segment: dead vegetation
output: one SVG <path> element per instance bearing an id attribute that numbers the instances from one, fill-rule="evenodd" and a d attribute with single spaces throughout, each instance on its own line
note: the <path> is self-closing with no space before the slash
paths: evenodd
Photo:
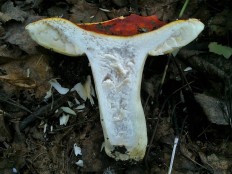
<path id="1" fill-rule="evenodd" d="M 64 56 L 42 48 L 32 41 L 25 29 L 26 25 L 39 19 L 53 16 L 66 18 L 74 22 L 98 22 L 133 13 L 139 14 L 144 16 L 156 14 L 161 20 L 170 21 L 177 19 L 185 1 L 175 0 L 164 1 L 142 0 L 133 1 L 129 0 L 64 0 L 54 1 L 32 0 L 22 1 L 4 0 L 0 2 L 1 7 L 0 16 L 0 123 L 0 173 L 31 173 L 36 174 L 65 173 L 83 173 L 87 172 L 106 173 L 168 173 L 175 138 L 179 138 L 171 173 L 232 173 L 231 100 L 231 60 L 209 51 L 208 46 L 212 41 L 231 48 L 231 4 L 229 0 L 217 1 L 219 0 L 207 1 L 190 0 L 181 18 L 198 18 L 207 26 L 198 39 L 179 51 L 175 58 L 168 56 L 151 57 L 146 61 L 143 77 L 141 96 L 147 123 L 149 142 L 145 159 L 139 163 L 115 161 L 107 156 L 102 148 L 103 136 L 100 120 L 97 99 L 92 92 L 92 102 L 78 90 L 71 90 L 76 84 L 80 83 L 85 86 L 88 75 L 92 76 L 87 57 L 79 58 Z M 74 144 L 81 148 L 81 154 L 75 151 Z M 54 79 L 59 82 L 54 84 Z M 90 85 L 94 86 L 93 81 Z"/>

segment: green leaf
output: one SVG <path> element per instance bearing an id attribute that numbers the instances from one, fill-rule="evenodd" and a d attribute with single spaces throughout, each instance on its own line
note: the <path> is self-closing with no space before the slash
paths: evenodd
<path id="1" fill-rule="evenodd" d="M 230 57 L 232 54 L 232 48 L 230 47 L 225 46 L 221 45 L 216 42 L 212 42 L 208 45 L 209 51 L 210 52 L 220 55 L 223 55 L 226 59 L 230 58 Z"/>

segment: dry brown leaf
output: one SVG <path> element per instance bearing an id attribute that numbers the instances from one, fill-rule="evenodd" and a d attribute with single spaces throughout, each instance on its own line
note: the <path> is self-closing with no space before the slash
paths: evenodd
<path id="1" fill-rule="evenodd" d="M 6 74 L 0 75 L 0 79 L 8 83 L 2 83 L 4 90 L 8 93 L 12 93 L 20 87 L 21 88 L 34 88 L 36 97 L 39 98 L 45 95 L 50 86 L 49 82 L 47 81 L 52 78 L 52 74 L 51 69 L 48 64 L 48 57 L 44 55 L 36 55 L 24 60 L 14 61 L 13 61 L 7 64 L 0 66 L 0 70 Z"/>
<path id="2" fill-rule="evenodd" d="M 177 6 L 176 0 L 171 0 L 167 1 L 140 1 L 140 2 L 139 6 L 144 8 L 141 8 L 141 14 L 147 16 L 153 15 L 157 15 L 160 20 L 164 21 L 171 20 L 175 20 L 178 16 L 179 11 L 176 10 L 176 4 Z"/>
<path id="3" fill-rule="evenodd" d="M 85 173 L 92 172 L 97 172 L 102 171 L 102 170 L 106 164 L 107 163 L 104 163 L 102 159 L 103 153 L 100 152 L 101 147 L 103 140 L 103 135 L 101 131 L 100 131 L 101 129 L 99 124 L 95 124 L 97 125 L 90 131 L 89 136 L 85 138 L 82 142 L 82 158 L 84 162 L 83 172 Z"/>
<path id="4" fill-rule="evenodd" d="M 56 6 L 54 6 L 50 8 L 47 10 L 48 16 L 54 17 L 61 16 L 64 18 L 67 18 L 68 16 L 68 7 L 64 5 L 62 7 Z"/>
<path id="5" fill-rule="evenodd" d="M 204 153 L 199 151 L 198 154 L 200 158 L 202 163 L 207 166 L 207 167 L 212 168 L 209 164 L 206 156 Z"/>
<path id="6" fill-rule="evenodd" d="M 0 37 L 3 37 L 5 33 L 5 30 L 1 24 L 0 26 Z"/>
<path id="7" fill-rule="evenodd" d="M 34 149 L 36 149 L 36 153 L 32 152 L 32 154 L 30 156 L 30 161 L 34 164 L 32 165 L 36 168 L 35 169 L 38 173 L 49 174 L 50 174 L 49 168 L 48 166 L 53 164 L 52 161 L 49 156 L 47 147 L 46 147 L 43 145 L 37 145 L 36 147 L 36 143 L 32 144 L 31 144 Z"/>
<path id="8" fill-rule="evenodd" d="M 0 166 L 0 170 L 3 169 L 2 166 L 3 168 L 2 164 L 5 164 L 4 168 L 5 167 L 6 169 L 10 167 L 12 172 L 12 168 L 18 168 L 16 169 L 22 168 L 25 164 L 25 159 L 27 152 L 28 154 L 28 149 L 25 144 L 24 141 L 20 141 L 14 140 L 13 144 L 12 142 L 11 145 L 11 146 L 5 150 L 4 150 L 3 154 L 4 160 L 0 160 L 5 162 L 2 163 L 1 161 Z"/>
<path id="9" fill-rule="evenodd" d="M 159 95 L 157 93 L 159 86 L 161 82 L 161 77 L 160 75 L 156 75 L 154 74 L 151 78 L 147 79 L 145 79 L 143 85 L 142 83 L 143 87 L 143 90 L 153 98 L 158 97 L 155 95 Z"/>
<path id="10" fill-rule="evenodd" d="M 207 156 L 208 163 L 215 169 L 227 170 L 229 167 L 229 163 L 230 163 L 228 159 L 223 158 L 219 157 L 215 154 L 210 154 L 212 155 Z"/>
<path id="11" fill-rule="evenodd" d="M 112 19 L 122 16 L 126 16 L 130 15 L 130 10 L 126 7 L 122 7 L 124 8 L 116 9 L 112 9 L 110 13 L 107 13 L 107 16 L 111 19 Z"/>
<path id="12" fill-rule="evenodd" d="M 1 109 L 0 112 L 0 136 L 2 141 L 7 141 L 9 142 L 12 138 L 12 137 L 9 130 L 8 124 L 6 124 L 4 116 L 4 113 Z"/>
<path id="13" fill-rule="evenodd" d="M 157 128 L 156 139 L 160 139 L 160 137 L 163 141 L 164 140 L 167 138 L 170 139 L 167 137 L 172 137 L 173 139 L 174 135 L 174 129 L 173 131 L 171 123 L 169 119 L 170 118 L 163 118 L 162 121 L 161 120 Z M 168 142 L 164 142 L 168 144 L 170 143 Z"/>
<path id="14" fill-rule="evenodd" d="M 12 48 L 14 49 L 10 49 L 6 46 L 8 45 L 1 45 L 0 48 L 0 65 L 6 63 L 10 62 L 11 61 L 16 60 L 20 57 L 22 53 L 21 50 L 16 47 Z"/>
<path id="15" fill-rule="evenodd" d="M 7 18 L 9 19 L 9 18 L 13 19 L 17 21 L 23 22 L 28 15 L 26 12 L 22 11 L 19 7 L 15 7 L 13 3 L 14 2 L 8 1 L 6 2 L 2 5 L 1 10 L 5 15 L 5 17 L 8 16 Z"/>
<path id="16" fill-rule="evenodd" d="M 127 5 L 128 4 L 128 0 L 112 0 L 114 4 L 120 7 L 123 7 Z"/>
<path id="17" fill-rule="evenodd" d="M 197 101 L 202 108 L 209 121 L 216 124 L 221 125 L 228 125 L 229 123 L 229 119 L 227 107 L 224 101 L 221 100 L 207 95 L 206 94 L 202 94 L 196 93 L 194 96 L 196 101 Z"/>
<path id="18" fill-rule="evenodd" d="M 84 0 L 78 0 L 80 1 L 76 1 L 76 2 L 71 10 L 72 13 L 70 17 L 70 20 L 76 23 L 87 22 L 99 22 L 103 21 L 108 20 L 107 16 L 106 16 L 105 12 L 101 11 L 96 4 L 89 3 Z"/>
<path id="19" fill-rule="evenodd" d="M 214 36 L 216 35 L 220 36 L 224 36 L 228 34 L 228 33 L 232 31 L 231 17 L 232 17 L 231 9 L 226 9 L 221 12 L 217 13 L 215 16 L 211 17 L 209 24 L 209 28 L 210 30 L 209 34 Z"/>
<path id="20" fill-rule="evenodd" d="M 24 8 L 28 6 L 30 6 L 30 8 L 34 9 L 41 8 L 41 7 L 43 0 L 27 0 L 25 1 L 15 1 L 15 4 L 17 4 L 17 6 Z"/>
<path id="21" fill-rule="evenodd" d="M 185 146 L 187 145 L 183 143 L 180 144 L 180 149 L 181 153 L 190 159 L 192 159 L 194 162 L 196 157 L 195 154 L 188 149 L 189 148 Z"/>
<path id="22" fill-rule="evenodd" d="M 75 0 L 65 0 L 70 4 L 74 4 L 78 1 Z"/>
<path id="23" fill-rule="evenodd" d="M 199 156 L 202 162 L 205 166 L 205 167 L 209 168 L 207 169 L 213 172 L 211 173 L 218 173 L 215 171 L 226 171 L 229 167 L 231 162 L 227 159 L 222 157 L 219 157 L 215 154 L 211 154 L 207 156 L 203 153 L 202 152 L 198 152 L 199 154 Z"/>
<path id="24" fill-rule="evenodd" d="M 36 46 L 38 46 L 30 37 L 28 33 L 26 32 L 25 27 L 28 24 L 34 21 L 41 19 L 41 17 L 37 16 L 31 16 L 27 18 L 27 20 L 23 23 L 12 23 L 8 25 L 5 27 L 6 33 L 4 37 L 5 41 L 10 43 L 10 44 L 19 46 L 19 48 L 29 54 L 38 54 L 38 52 L 36 48 Z"/>
<path id="25" fill-rule="evenodd" d="M 10 15 L 9 14 L 5 14 L 1 12 L 0 13 L 0 21 L 4 23 L 12 19 Z"/>
<path id="26" fill-rule="evenodd" d="M 7 82 L 11 84 L 12 85 L 23 88 L 34 88 L 36 87 L 36 83 L 33 79 L 25 77 L 20 77 L 20 76 L 16 74 L 12 74 L 10 75 L 0 76 L 0 80 L 6 81 Z"/>

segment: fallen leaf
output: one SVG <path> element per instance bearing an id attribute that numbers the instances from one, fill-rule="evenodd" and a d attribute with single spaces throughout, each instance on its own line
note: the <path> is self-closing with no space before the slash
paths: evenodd
<path id="1" fill-rule="evenodd" d="M 218 12 L 220 13 L 215 14 L 215 16 L 210 16 L 211 18 L 208 26 L 209 28 L 209 34 L 215 37 L 215 35 L 220 36 L 225 36 L 232 31 L 232 26 L 231 22 L 232 14 L 230 9 L 228 8 L 223 9 L 225 10 Z"/>
<path id="2" fill-rule="evenodd" d="M 7 82 L 12 85 L 23 88 L 34 88 L 36 87 L 36 83 L 33 79 L 26 77 L 21 76 L 17 74 L 13 74 L 13 73 L 9 75 L 0 76 L 0 80 L 6 81 Z"/>
<path id="3" fill-rule="evenodd" d="M 39 8 L 41 8 L 41 2 L 42 4 L 43 0 L 27 0 L 25 1 L 19 1 L 17 2 L 18 4 L 22 2 L 22 6 L 29 5 L 30 5 L 30 7 L 34 9 Z"/>
<path id="4" fill-rule="evenodd" d="M 220 55 L 223 55 L 226 59 L 230 58 L 230 57 L 232 54 L 232 48 L 230 47 L 225 46 L 217 43 L 218 42 L 210 42 L 209 46 L 208 44 L 209 49 L 209 53 L 210 52 Z"/>
<path id="5" fill-rule="evenodd" d="M 229 123 L 230 122 L 226 119 L 225 119 L 227 115 L 226 114 L 228 113 L 225 102 L 210 96 L 208 96 L 204 94 L 195 94 L 194 96 L 195 100 L 199 103 L 208 119 L 211 122 L 220 125 L 228 125 Z"/>
<path id="6" fill-rule="evenodd" d="M 0 111 L 0 133 L 1 141 L 7 141 L 9 142 L 12 138 L 8 124 L 5 122 L 4 113 L 1 109 Z"/>
<path id="7" fill-rule="evenodd" d="M 0 21 L 4 23 L 12 19 L 10 15 L 9 14 L 5 14 L 1 12 L 0 13 Z"/>
<path id="8" fill-rule="evenodd" d="M 207 157 L 208 163 L 214 168 L 218 169 L 227 170 L 229 167 L 229 161 L 225 159 L 221 158 L 219 158 L 216 154 L 212 154 L 208 156 Z"/>
<path id="9" fill-rule="evenodd" d="M 68 5 L 64 4 L 63 3 L 61 8 L 61 6 L 52 6 L 52 7 L 48 9 L 48 16 L 54 17 L 55 15 L 55 17 L 59 16 L 64 18 L 68 18 Z"/>
<path id="10" fill-rule="evenodd" d="M 8 0 L 8 1 L 3 4 L 1 8 L 1 10 L 5 15 L 5 20 L 7 17 L 7 20 L 10 20 L 10 18 L 15 20 L 18 21 L 23 22 L 28 15 L 27 13 L 20 9 L 20 8 L 16 6 L 16 8 L 13 3 L 14 2 L 12 2 Z"/>
<path id="11" fill-rule="evenodd" d="M 157 92 L 159 88 L 159 86 L 161 82 L 161 77 L 160 75 L 156 75 L 154 74 L 151 78 L 147 79 L 144 80 L 143 87 L 142 89 L 150 96 L 153 98 L 157 97 L 155 96 L 158 95 Z"/>
<path id="12" fill-rule="evenodd" d="M 111 19 L 112 19 L 122 16 L 126 16 L 130 15 L 130 11 L 127 7 L 123 7 L 123 8 L 116 9 L 112 9 L 110 13 L 107 13 L 107 16 Z"/>
<path id="13" fill-rule="evenodd" d="M 71 13 L 70 19 L 71 21 L 76 23 L 89 22 L 99 22 L 103 21 L 108 20 L 107 16 L 106 16 L 105 12 L 101 11 L 97 5 L 92 3 L 89 3 L 84 0 L 78 0 L 80 1 L 75 1 L 73 8 L 71 9 L 72 15 Z"/>
<path id="14" fill-rule="evenodd" d="M 32 16 L 32 15 L 27 18 L 24 23 L 10 23 L 7 25 L 5 27 L 6 32 L 4 37 L 2 38 L 6 41 L 5 42 L 11 43 L 10 44 L 19 46 L 19 48 L 29 54 L 37 54 L 39 53 L 36 48 L 38 45 L 32 40 L 27 32 L 26 33 L 25 26 L 28 24 L 34 21 L 41 19 L 41 17 L 37 16 Z"/>
<path id="15" fill-rule="evenodd" d="M 5 92 L 9 94 L 14 94 L 19 88 L 30 89 L 34 89 L 35 93 L 35 97 L 38 98 L 45 96 L 48 89 L 49 89 L 50 85 L 48 81 L 53 77 L 51 69 L 48 64 L 48 59 L 50 58 L 44 55 L 36 55 L 34 56 L 28 57 L 25 59 L 11 62 L 0 66 L 0 71 L 5 73 L 0 75 L 0 80 L 6 82 L 1 84 Z"/>
<path id="16" fill-rule="evenodd" d="M 0 65 L 6 63 L 8 63 L 12 61 L 20 59 L 18 58 L 21 57 L 22 53 L 22 51 L 16 47 L 14 47 L 11 49 L 6 45 L 1 45 L 0 48 Z"/>

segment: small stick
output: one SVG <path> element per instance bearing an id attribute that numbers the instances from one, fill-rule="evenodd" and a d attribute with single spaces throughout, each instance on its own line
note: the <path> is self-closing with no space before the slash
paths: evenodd
<path id="1" fill-rule="evenodd" d="M 178 144 L 179 139 L 180 138 L 176 137 L 175 136 L 174 143 L 171 159 L 169 169 L 168 174 L 171 174 L 174 160 L 176 152 L 176 148 Z"/>
<path id="2" fill-rule="evenodd" d="M 60 107 L 61 105 L 67 101 L 66 97 L 64 96 L 61 97 L 53 103 L 53 102 L 43 107 L 32 113 L 21 122 L 19 126 L 20 131 L 24 130 L 29 124 L 33 122 L 37 119 L 43 114 L 49 115 L 50 114 Z M 51 107 L 53 104 L 54 106 L 51 111 Z"/>

